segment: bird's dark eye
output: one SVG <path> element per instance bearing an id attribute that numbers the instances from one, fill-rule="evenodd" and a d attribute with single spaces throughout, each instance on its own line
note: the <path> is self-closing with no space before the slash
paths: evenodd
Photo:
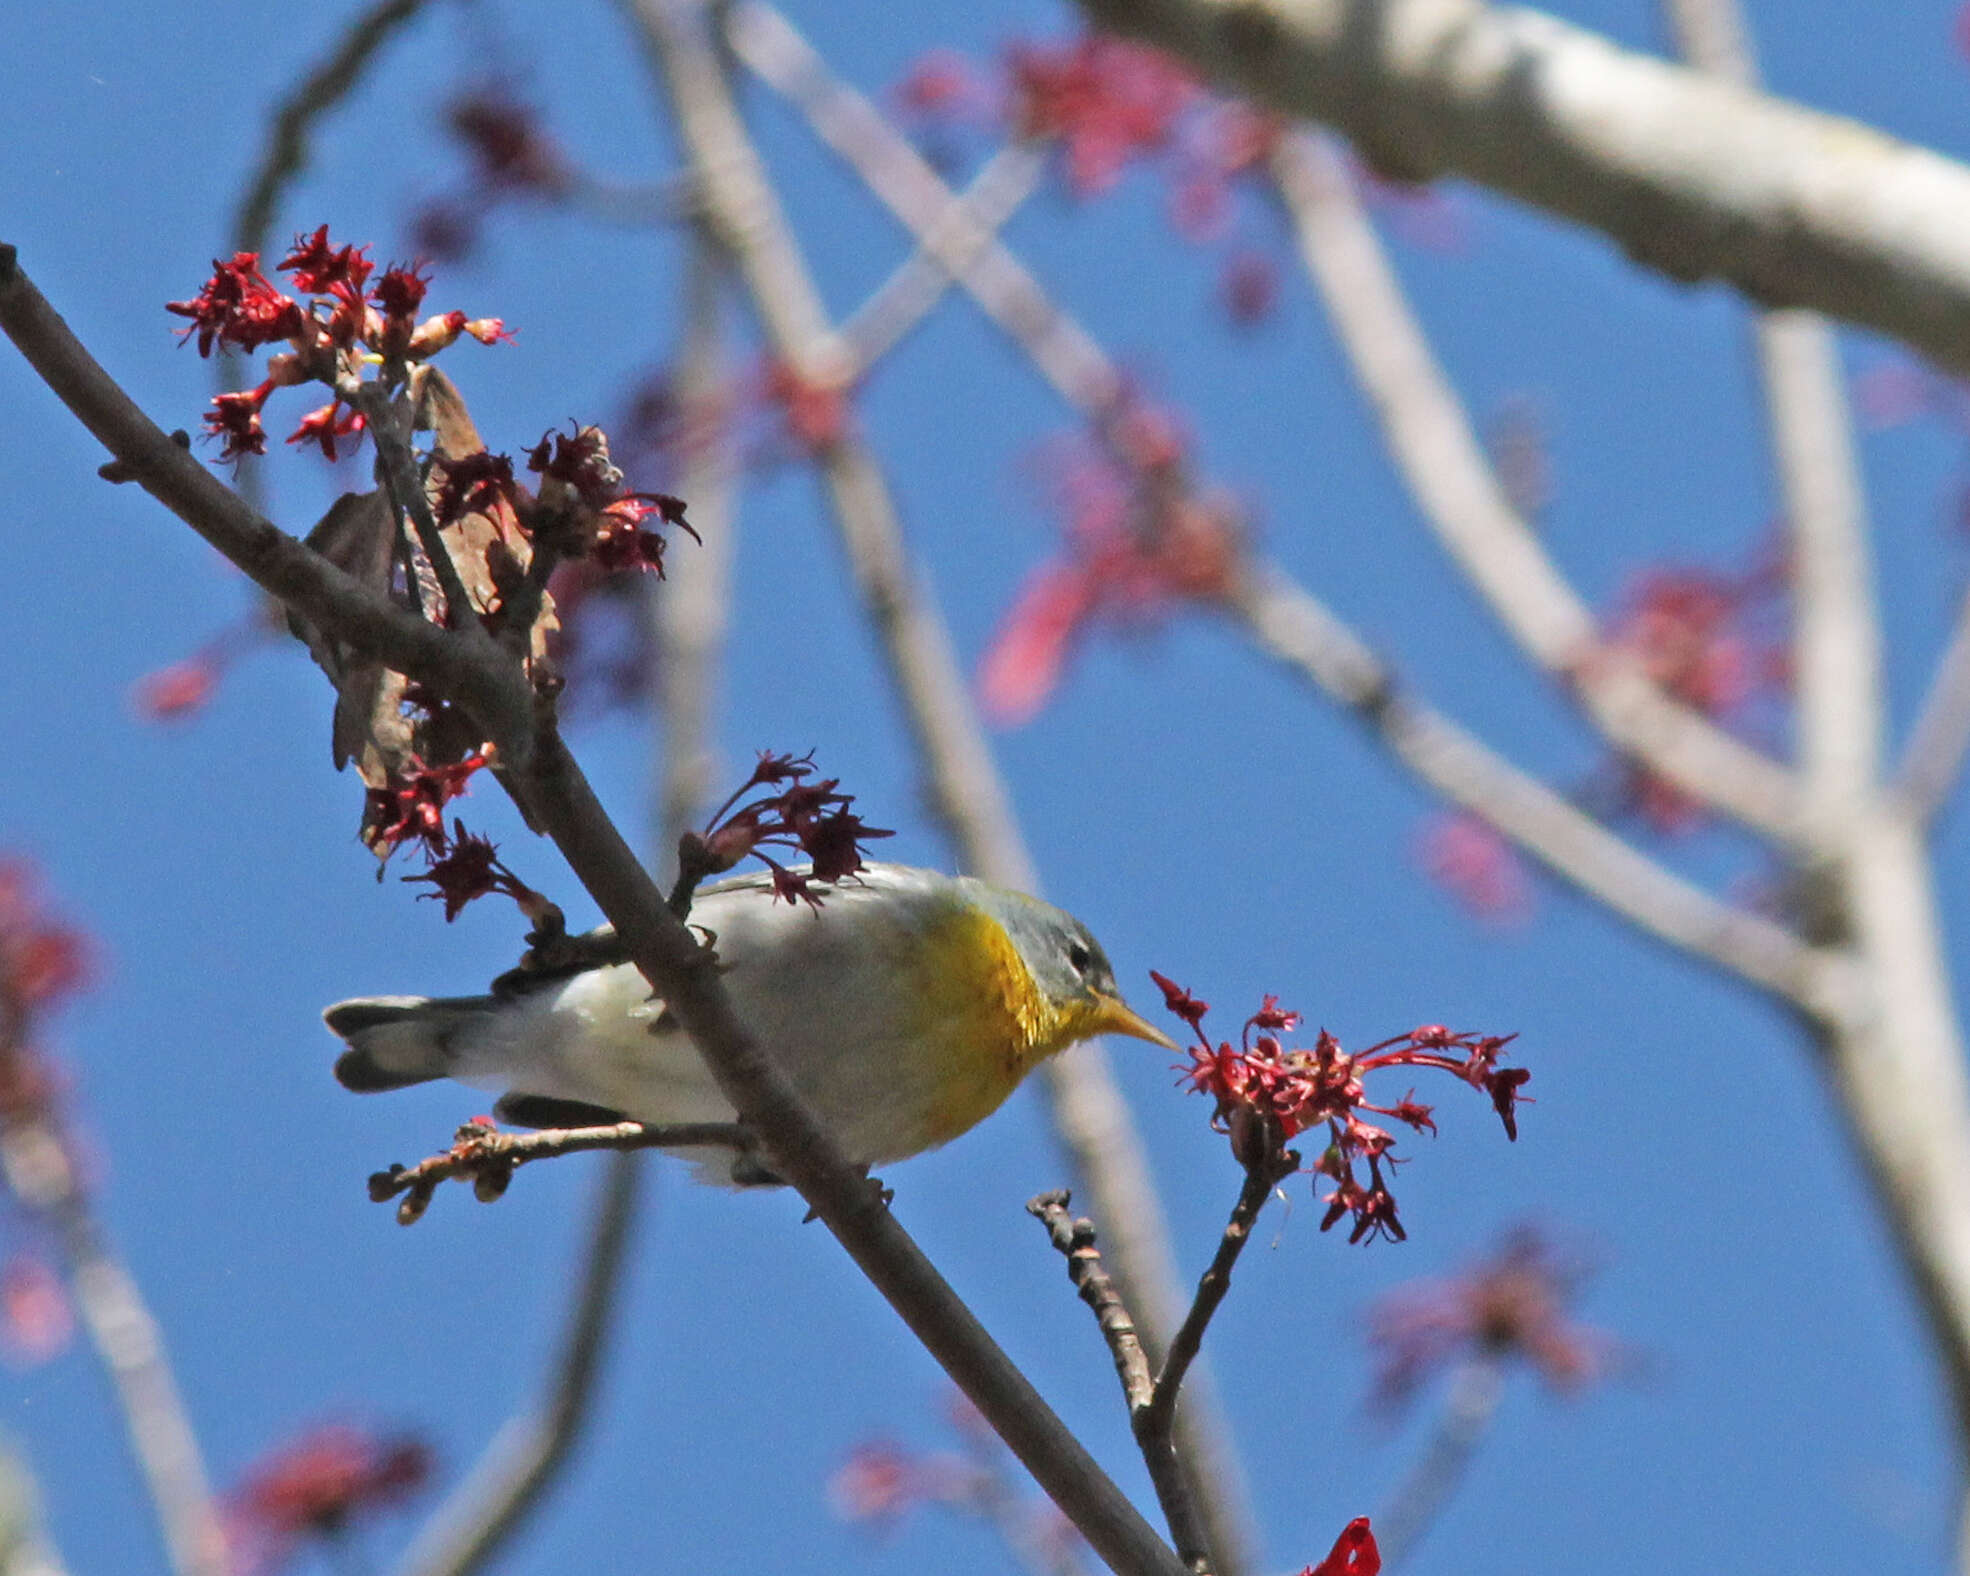
<path id="1" fill-rule="evenodd" d="M 1071 967 L 1079 974 L 1086 974 L 1092 961 L 1092 955 L 1088 947 L 1077 941 L 1070 943 L 1068 957 Z"/>

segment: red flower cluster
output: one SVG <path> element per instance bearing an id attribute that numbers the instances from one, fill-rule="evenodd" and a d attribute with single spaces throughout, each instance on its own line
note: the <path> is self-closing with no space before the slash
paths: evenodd
<path id="1" fill-rule="evenodd" d="M 1382 1568 L 1382 1559 L 1367 1517 L 1358 1517 L 1349 1523 L 1337 1540 L 1330 1554 L 1316 1566 L 1306 1567 L 1300 1576 L 1378 1576 Z"/>
<path id="2" fill-rule="evenodd" d="M 262 1576 L 286 1564 L 308 1538 L 329 1539 L 341 1533 L 353 1522 L 409 1500 L 428 1483 L 432 1468 L 430 1450 L 421 1440 L 408 1436 L 384 1438 L 345 1424 L 317 1426 L 256 1464 L 228 1497 L 226 1507 L 236 1570 Z"/>
<path id="3" fill-rule="evenodd" d="M 540 125 L 537 110 L 516 96 L 508 84 L 492 82 L 466 92 L 448 105 L 443 116 L 446 129 L 463 148 L 472 167 L 457 194 L 428 202 L 412 222 L 415 240 L 428 255 L 445 259 L 461 258 L 473 248 L 483 221 L 503 202 L 518 198 L 553 203 L 568 198 L 577 184 L 564 155 Z"/>
<path id="4" fill-rule="evenodd" d="M 1399 1240 L 1405 1236 L 1382 1167 L 1395 1168 L 1392 1133 L 1361 1118 L 1365 1110 L 1419 1130 L 1436 1131 L 1431 1108 L 1406 1095 L 1392 1106 L 1369 1103 L 1362 1080 L 1369 1073 L 1396 1066 L 1431 1068 L 1445 1072 L 1489 1094 L 1511 1140 L 1516 1138 L 1516 1107 L 1530 1072 L 1496 1065 L 1501 1052 L 1515 1036 L 1480 1036 L 1426 1024 L 1352 1056 L 1323 1028 L 1311 1049 L 1288 1049 L 1280 1037 L 1300 1026 L 1301 1015 L 1282 1009 L 1271 995 L 1246 1022 L 1239 1047 L 1211 1041 L 1202 1026 L 1209 1006 L 1161 974 L 1151 971 L 1169 1009 L 1198 1037 L 1182 1081 L 1217 1101 L 1212 1126 L 1228 1134 L 1240 1163 L 1255 1164 L 1306 1130 L 1326 1125 L 1328 1145 L 1310 1170 L 1333 1181 L 1336 1190 L 1320 1201 L 1328 1207 L 1320 1229 L 1330 1229 L 1344 1214 L 1353 1216 L 1352 1243 L 1377 1235 Z M 1355 1173 L 1361 1162 L 1369 1169 L 1366 1184 Z"/>
<path id="5" fill-rule="evenodd" d="M 850 407 L 847 391 L 839 386 L 809 381 L 785 361 L 769 361 L 759 376 L 761 402 L 778 413 L 784 432 L 798 453 L 813 458 L 841 440 L 848 430 Z"/>
<path id="6" fill-rule="evenodd" d="M 854 1447 L 829 1483 L 830 1497 L 841 1519 L 868 1525 L 883 1533 L 894 1531 L 905 1516 L 920 1508 L 935 1507 L 987 1521 L 1008 1540 L 1022 1565 L 1045 1570 L 1078 1570 L 1082 1564 L 1078 1534 L 1050 1500 L 1020 1496 L 1009 1472 L 1003 1443 L 964 1397 L 953 1395 L 947 1408 L 948 1420 L 959 1437 L 959 1449 L 922 1453 L 890 1439 L 875 1439 Z"/>
<path id="7" fill-rule="evenodd" d="M 55 1104 L 63 1081 L 39 1042 L 41 1019 L 82 986 L 88 974 L 86 941 L 82 933 L 50 917 L 40 897 L 36 875 L 24 861 L 0 858 L 0 1126 L 13 1131 L 31 1129 L 62 1157 L 61 1163 L 36 1167 L 40 1177 L 31 1182 L 17 1177 L 23 1203 L 42 1211 L 78 1186 L 79 1169 L 70 1132 Z M 14 1250 L 0 1273 L 0 1355 L 21 1366 L 43 1362 L 65 1347 L 73 1326 L 73 1312 L 61 1278 L 40 1252 L 30 1247 Z"/>
<path id="8" fill-rule="evenodd" d="M 1135 398 L 1125 398 L 1101 431 L 1051 455 L 1054 503 L 1061 515 L 1066 554 L 1032 571 L 980 662 L 978 682 L 983 705 L 1000 724 L 1016 725 L 1034 717 L 1056 688 L 1074 643 L 1085 629 L 1104 619 L 1125 625 L 1150 622 L 1175 601 L 1207 601 L 1225 593 L 1240 550 L 1229 501 L 1194 497 L 1187 478 L 1187 441 L 1172 415 Z"/>
<path id="9" fill-rule="evenodd" d="M 247 352 L 282 341 L 290 348 L 269 361 L 267 378 L 254 389 L 216 396 L 205 418 L 208 435 L 223 439 L 222 459 L 266 452 L 260 412 L 275 389 L 315 380 L 334 386 L 339 373 L 361 374 L 361 357 L 371 353 L 396 363 L 426 360 L 466 333 L 486 344 L 511 339 L 500 319 L 470 319 L 456 311 L 416 321 L 429 281 L 413 266 L 392 266 L 370 283 L 374 268 L 365 248 L 331 245 L 325 225 L 310 236 L 300 236 L 276 271 L 291 273 L 293 286 L 308 302 L 284 293 L 260 271 L 259 253 L 241 252 L 228 261 L 215 260 L 213 273 L 193 299 L 168 303 L 166 310 L 191 320 L 180 338 L 196 338 L 202 356 L 223 345 Z M 330 460 L 337 456 L 337 440 L 361 432 L 364 418 L 334 400 L 307 415 L 287 442 L 316 442 Z"/>
<path id="10" fill-rule="evenodd" d="M 484 752 L 475 752 L 452 764 L 429 766 L 412 756 L 410 771 L 390 786 L 369 789 L 365 821 L 369 845 L 385 859 L 406 842 L 418 842 L 434 861 L 446 853 L 449 845 L 443 814 L 445 805 L 465 792 L 470 777 L 488 763 Z"/>
<path id="11" fill-rule="evenodd" d="M 1018 136 L 1060 139 L 1072 188 L 1083 197 L 1110 188 L 1133 157 L 1163 148 L 1170 140 L 1179 114 L 1198 91 L 1192 77 L 1163 53 L 1104 34 L 1088 34 L 1062 45 L 1016 44 L 1007 53 L 1007 63 L 1015 91 L 1014 122 Z"/>
<path id="12" fill-rule="evenodd" d="M 621 470 L 611 460 L 607 439 L 598 427 L 576 427 L 569 433 L 549 432 L 527 455 L 527 468 L 543 478 L 536 507 L 530 508 L 511 482 L 510 467 L 483 466 L 475 485 L 500 489 L 517 500 L 531 535 L 572 558 L 590 557 L 604 573 L 646 568 L 661 576 L 665 539 L 641 526 L 651 515 L 696 537 L 685 516 L 685 501 L 667 494 L 630 491 Z M 479 456 L 483 460 L 504 462 L 504 456 Z"/>
<path id="13" fill-rule="evenodd" d="M 820 907 L 822 899 L 814 884 L 834 884 L 851 878 L 864 867 L 862 841 L 893 836 L 893 831 L 871 827 L 847 808 L 854 796 L 837 792 L 839 779 L 802 781 L 815 770 L 812 758 L 762 752 L 753 773 L 714 815 L 703 833 L 688 841 L 686 863 L 705 875 L 727 871 L 750 854 L 770 868 L 775 897 Z M 806 869 L 790 869 L 761 850 L 768 846 L 799 850 L 812 862 Z M 756 789 L 775 789 L 748 803 L 741 802 Z"/>
<path id="14" fill-rule="evenodd" d="M 1565 1260 L 1537 1230 L 1522 1227 L 1509 1235 L 1494 1254 L 1456 1277 L 1401 1287 L 1371 1310 L 1367 1338 L 1379 1357 L 1375 1389 L 1378 1404 L 1393 1408 L 1404 1404 L 1436 1369 L 1471 1356 L 1524 1359 L 1555 1391 L 1574 1392 L 1606 1374 L 1614 1345 L 1604 1334 L 1572 1323 L 1566 1313 L 1587 1276 L 1582 1265 Z"/>
<path id="15" fill-rule="evenodd" d="M 1529 876 L 1510 844 L 1494 829 L 1471 813 L 1459 811 L 1431 816 L 1419 839 L 1418 857 L 1426 873 L 1479 918 L 1503 926 L 1519 924 L 1529 917 L 1533 901 Z"/>
<path id="16" fill-rule="evenodd" d="M 79 989 L 87 977 L 87 948 L 83 933 L 49 917 L 39 899 L 37 877 L 26 861 L 0 857 L 0 1033 L 11 1039 L 24 1033 L 33 1020 Z"/>
<path id="17" fill-rule="evenodd" d="M 1790 683 L 1789 661 L 1782 633 L 1769 627 L 1784 610 L 1785 566 L 1776 560 L 1740 576 L 1693 568 L 1663 568 L 1648 572 L 1628 591 L 1610 632 L 1609 643 L 1635 658 L 1649 677 L 1670 696 L 1714 721 L 1736 721 L 1754 698 L 1781 693 Z M 1698 820 L 1701 807 L 1674 785 L 1633 763 L 1626 763 L 1620 793 L 1621 803 L 1664 832 L 1686 831 Z"/>

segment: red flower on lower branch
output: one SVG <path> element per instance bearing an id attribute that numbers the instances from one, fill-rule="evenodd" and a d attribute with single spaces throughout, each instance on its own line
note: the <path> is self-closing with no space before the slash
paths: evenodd
<path id="1" fill-rule="evenodd" d="M 1301 1576 L 1378 1576 L 1383 1562 L 1368 1517 L 1357 1517 L 1345 1528 L 1326 1559 L 1302 1571 Z"/>
<path id="2" fill-rule="evenodd" d="M 1400 1240 L 1405 1236 L 1384 1169 L 1394 1170 L 1393 1133 L 1362 1118 L 1363 1111 L 1379 1115 L 1418 1131 L 1435 1131 L 1432 1109 L 1407 1094 L 1392 1104 L 1369 1103 L 1363 1081 L 1368 1074 L 1396 1066 L 1426 1068 L 1448 1073 L 1488 1094 L 1510 1137 L 1516 1139 L 1516 1110 L 1528 1070 L 1496 1065 L 1513 1036 L 1482 1036 L 1427 1024 L 1350 1055 L 1330 1032 L 1321 1029 L 1312 1048 L 1287 1048 L 1281 1037 L 1299 1026 L 1302 1016 L 1282 1008 L 1271 995 L 1246 1022 L 1239 1045 L 1212 1041 L 1202 1027 L 1208 1004 L 1153 970 L 1168 1009 L 1197 1035 L 1182 1082 L 1217 1101 L 1212 1126 L 1229 1135 L 1239 1162 L 1252 1166 L 1304 1132 L 1326 1125 L 1327 1145 L 1310 1170 L 1334 1182 L 1335 1190 L 1324 1198 L 1323 1231 L 1351 1214 L 1353 1243 L 1377 1236 Z M 1356 1167 L 1366 1166 L 1365 1182 Z"/>
<path id="3" fill-rule="evenodd" d="M 265 1576 L 286 1564 L 309 1538 L 334 1538 L 355 1522 L 402 1503 L 423 1488 L 431 1475 L 431 1452 L 421 1440 L 411 1436 L 383 1437 L 349 1425 L 331 1424 L 311 1429 L 256 1463 L 225 1502 L 235 1569 Z"/>

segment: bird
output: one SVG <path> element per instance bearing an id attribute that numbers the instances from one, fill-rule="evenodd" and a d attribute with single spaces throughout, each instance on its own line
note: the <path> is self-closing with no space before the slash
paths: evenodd
<path id="1" fill-rule="evenodd" d="M 1176 1050 L 1177 1043 L 1126 1005 L 1106 954 L 1083 923 L 1049 903 L 975 878 L 873 862 L 854 877 L 828 886 L 817 909 L 775 901 L 771 874 L 747 874 L 703 889 L 692 904 L 689 921 L 710 937 L 735 1014 L 780 1066 L 850 1161 L 866 1169 L 913 1157 L 962 1135 L 996 1110 L 1031 1070 L 1075 1042 L 1113 1032 Z M 566 968 L 509 971 L 484 995 L 465 997 L 378 996 L 345 1000 L 324 1010 L 324 1021 L 346 1044 L 334 1075 L 349 1090 L 372 1094 L 446 1078 L 501 1093 L 494 1115 L 524 1128 L 583 1126 L 630 1120 L 653 1124 L 735 1123 L 738 1118 L 690 1040 L 605 927 L 580 938 Z M 759 1154 L 727 1147 L 680 1150 L 702 1180 L 735 1188 L 779 1183 Z"/>

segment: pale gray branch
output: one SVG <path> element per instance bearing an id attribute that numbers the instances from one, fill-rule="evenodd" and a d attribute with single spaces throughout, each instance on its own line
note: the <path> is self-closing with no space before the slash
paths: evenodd
<path id="1" fill-rule="evenodd" d="M 858 377 L 888 353 L 934 309 L 970 257 L 990 242 L 1037 187 L 1048 165 L 1045 151 L 1035 143 L 1019 142 L 999 148 L 963 194 L 956 196 L 930 233 L 936 239 L 921 244 L 841 326 L 840 332 L 854 377 Z M 940 259 L 946 257 L 959 259 L 955 268 Z"/>
<path id="2" fill-rule="evenodd" d="M 910 232 L 921 254 L 959 282 L 994 322 L 1027 351 L 1043 375 L 1074 407 L 1093 414 L 1109 408 L 1122 384 L 1107 354 L 1075 321 L 1059 310 L 1031 275 L 867 98 L 829 72 L 821 58 L 780 12 L 762 0 L 738 0 L 728 27 L 734 50 L 747 66 L 806 113 L 817 135 L 846 162 Z"/>
<path id="3" fill-rule="evenodd" d="M 1569 685 L 1614 747 L 1702 801 L 1773 837 L 1789 842 L 1799 836 L 1794 786 L 1785 768 L 1666 695 L 1645 676 L 1634 656 L 1600 642 L 1596 621 L 1513 506 L 1409 306 L 1337 151 L 1316 136 L 1289 132 L 1279 141 L 1271 167 L 1296 232 L 1302 257 L 1324 300 L 1345 354 L 1374 412 L 1390 455 L 1425 520 L 1528 657 L 1543 671 Z"/>
<path id="4" fill-rule="evenodd" d="M 1426 786 L 1486 824 L 1562 877 L 1647 932 L 1772 992 L 1815 1018 L 1843 1016 L 1853 1010 L 1850 968 L 1839 954 L 1812 948 L 1775 921 L 1725 903 L 1662 867 L 1538 780 L 1503 759 L 1453 722 L 1399 690 L 1388 668 L 1347 626 L 1313 596 L 1279 575 L 1258 569 L 1233 593 L 1231 605 L 1261 647 L 1357 716 Z"/>
<path id="5" fill-rule="evenodd" d="M 171 1569 L 179 1576 L 227 1576 L 230 1560 L 201 1454 L 157 1324 L 134 1278 L 111 1248 L 71 1160 L 68 1136 L 50 1120 L 29 1117 L 8 1123 L 0 1136 L 0 1165 L 12 1194 L 51 1221 L 59 1237 L 81 1321 L 111 1382 L 128 1439 L 159 1523 Z M 12 1025 L 0 1025 L 0 1032 L 12 1037 Z"/>
<path id="6" fill-rule="evenodd" d="M 1859 468 L 1832 331 L 1819 315 L 1797 310 L 1758 313 L 1755 332 L 1777 478 L 1791 545 L 1788 564 L 1794 601 L 1793 656 L 1804 807 L 1819 838 L 1837 837 L 1850 824 L 1879 777 L 1883 710 L 1880 635 Z M 1758 85 L 1754 53 L 1735 0 L 1665 0 L 1678 43 L 1693 66 L 1745 88 Z"/>
<path id="7" fill-rule="evenodd" d="M 577 1286 L 550 1378 L 539 1403 L 507 1420 L 467 1475 L 429 1519 L 397 1567 L 400 1576 L 462 1576 L 477 1569 L 502 1546 L 539 1499 L 567 1455 L 590 1409 L 611 1315 L 616 1304 L 640 1177 L 641 1154 L 619 1151 L 607 1157 Z"/>
<path id="8" fill-rule="evenodd" d="M 934 803 L 965 867 L 1002 885 L 1034 893 L 1039 884 L 936 601 L 911 565 L 892 497 L 876 459 L 851 431 L 844 431 L 816 454 L 862 600 L 888 660 Z M 688 65 L 679 53 L 691 43 L 672 37 L 664 52 L 667 79 L 700 184 L 706 220 L 729 250 L 774 353 L 804 379 L 823 383 L 841 376 L 847 358 L 723 82 L 707 76 L 706 50 Z M 1183 1305 L 1161 1211 L 1141 1148 L 1102 1048 L 1088 1043 L 1051 1060 L 1045 1069 L 1058 1129 L 1105 1218 L 1116 1221 L 1117 1273 L 1140 1291 L 1146 1318 L 1166 1320 Z M 1226 1426 L 1201 1383 L 1181 1415 L 1179 1443 L 1222 1575 L 1231 1576 L 1248 1566 L 1251 1522 Z M 798 104 L 825 103 L 876 124 L 887 140 L 922 162 L 864 101 L 839 85 L 783 18 L 759 5 L 734 6 L 728 27 L 736 54 L 757 70 L 764 63 L 801 91 Z M 926 165 L 933 188 L 933 228 L 973 254 L 996 243 Z"/>
<path id="9" fill-rule="evenodd" d="M 1457 174 L 1608 235 L 1635 261 L 1677 279 L 1723 278 L 1766 306 L 1801 306 L 1889 333 L 1956 371 L 1970 370 L 1970 169 L 1857 123 L 1713 80 L 1531 10 L 1451 0 L 1080 0 L 1092 22 L 1167 48 L 1219 83 L 1287 115 L 1326 121 L 1347 134 L 1376 168 L 1410 180 Z"/>
<path id="10" fill-rule="evenodd" d="M 1908 813 L 1920 823 L 1929 824 L 1941 809 L 1961 776 L 1966 752 L 1970 752 L 1970 595 L 1965 595 L 1947 647 L 1936 668 L 1901 757 L 1895 780 Z"/>

